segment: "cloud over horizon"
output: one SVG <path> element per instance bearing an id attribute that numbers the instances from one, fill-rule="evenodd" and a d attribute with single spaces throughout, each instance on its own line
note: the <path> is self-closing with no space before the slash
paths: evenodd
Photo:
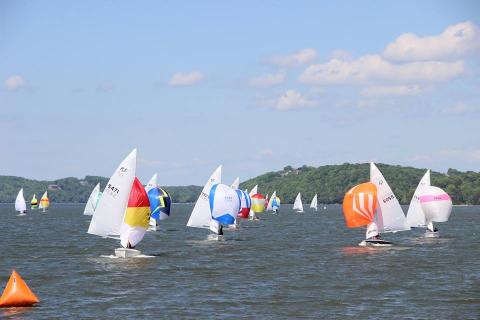
<path id="1" fill-rule="evenodd" d="M 170 86 L 189 86 L 197 84 L 201 82 L 205 78 L 203 74 L 204 73 L 202 73 L 198 71 L 194 71 L 187 73 L 183 73 L 179 72 L 174 74 L 170 80 L 169 83 Z"/>

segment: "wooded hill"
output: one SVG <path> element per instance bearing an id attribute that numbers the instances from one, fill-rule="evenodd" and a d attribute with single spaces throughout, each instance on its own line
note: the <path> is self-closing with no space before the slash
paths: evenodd
<path id="1" fill-rule="evenodd" d="M 263 194 L 271 194 L 275 189 L 283 203 L 292 203 L 297 193 L 301 192 L 304 203 L 310 202 L 314 194 L 317 193 L 319 203 L 342 203 L 345 192 L 350 188 L 355 185 L 369 180 L 369 164 L 346 164 L 339 165 L 327 165 L 316 168 L 305 165 L 299 168 L 288 166 L 280 171 L 267 173 L 241 183 L 240 187 L 251 189 L 255 184 L 259 184 L 259 192 Z M 73 203 L 85 203 L 95 185 L 100 181 L 102 190 L 109 179 L 96 176 L 87 176 L 83 179 L 67 178 L 51 181 L 41 181 L 9 176 L 0 176 L 0 203 L 10 203 L 14 202 L 19 189 L 23 187 L 26 200 L 29 202 L 34 192 L 40 198 L 44 191 L 48 189 L 50 202 Z M 431 183 L 445 190 L 452 198 L 455 204 L 480 204 L 480 173 L 474 172 L 461 172 L 450 168 L 446 174 L 431 172 Z M 408 204 L 419 181 L 427 169 L 377 164 L 396 196 L 402 204 Z M 174 202 L 195 202 L 201 192 L 202 186 L 164 186 L 171 195 Z"/>

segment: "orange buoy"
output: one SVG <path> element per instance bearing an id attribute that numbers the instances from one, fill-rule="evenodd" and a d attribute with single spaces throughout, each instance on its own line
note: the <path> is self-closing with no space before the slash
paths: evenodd
<path id="1" fill-rule="evenodd" d="M 34 304 L 39 302 L 39 300 L 35 294 L 31 290 L 17 272 L 13 270 L 9 280 L 1 297 L 0 298 L 0 307 L 20 307 L 31 306 Z"/>

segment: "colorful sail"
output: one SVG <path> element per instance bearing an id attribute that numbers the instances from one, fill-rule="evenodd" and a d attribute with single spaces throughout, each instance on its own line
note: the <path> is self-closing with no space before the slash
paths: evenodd
<path id="1" fill-rule="evenodd" d="M 448 221 L 450 215 L 452 210 L 452 201 L 449 195 L 445 191 L 440 188 L 432 186 L 425 186 L 422 190 L 420 197 L 419 196 L 422 209 L 424 213 L 427 224 L 433 222 L 444 222 Z"/>
<path id="2" fill-rule="evenodd" d="M 44 211 L 48 208 L 50 204 L 47 192 L 46 190 L 45 192 L 42 197 L 41 196 L 39 208 L 44 210 L 42 211 Z"/>
<path id="3" fill-rule="evenodd" d="M 170 215 L 171 203 L 171 198 L 168 192 L 158 186 L 157 181 L 157 174 L 155 173 L 147 184 L 145 188 L 149 198 L 150 203 L 151 217 L 151 226 L 156 225 L 156 220 L 163 220 L 167 219 Z M 155 222 L 155 224 L 152 223 Z"/>
<path id="4" fill-rule="evenodd" d="M 267 211 L 278 210 L 280 207 L 280 198 L 276 196 L 276 191 L 274 191 L 268 202 L 267 207 Z"/>
<path id="5" fill-rule="evenodd" d="M 211 187 L 209 198 L 209 202 L 212 219 L 213 219 L 225 225 L 229 225 L 234 223 L 238 213 L 240 210 L 240 198 L 236 191 L 230 187 L 226 185 L 222 184 L 216 184 Z"/>
<path id="6" fill-rule="evenodd" d="M 92 191 L 89 197 L 84 210 L 84 215 L 93 215 L 100 199 L 102 194 L 100 190 L 100 183 L 97 183 L 97 184 Z"/>
<path id="7" fill-rule="evenodd" d="M 212 186 L 215 184 L 221 183 L 221 174 L 222 166 L 219 166 L 212 174 L 204 186 L 200 195 L 193 209 L 187 224 L 188 227 L 204 228 L 209 229 L 210 227 L 210 222 L 212 219 L 209 202 L 209 197 Z"/>
<path id="8" fill-rule="evenodd" d="M 104 237 L 113 236 L 119 236 L 125 213 L 128 204 L 133 183 L 135 177 L 136 165 L 136 149 L 134 149 L 121 163 L 112 175 L 107 184 L 102 194 L 102 198 L 97 207 L 93 215 L 89 226 L 88 233 Z"/>
<path id="9" fill-rule="evenodd" d="M 25 213 L 26 211 L 26 203 L 23 192 L 23 188 L 21 188 L 17 195 L 15 202 L 15 210 L 20 212 L 21 213 Z"/>
<path id="10" fill-rule="evenodd" d="M 236 190 L 239 195 L 241 203 L 240 204 L 240 210 L 238 214 L 239 219 L 240 218 L 246 219 L 249 217 L 249 213 L 251 209 L 252 201 L 252 200 L 248 193 L 244 191 L 238 189 Z"/>
<path id="11" fill-rule="evenodd" d="M 377 187 L 371 182 L 366 182 L 353 187 L 346 193 L 343 202 L 343 211 L 347 227 L 354 228 L 371 224 L 374 220 L 378 202 L 377 197 Z"/>
<path id="12" fill-rule="evenodd" d="M 430 170 L 427 171 L 422 178 L 419 183 L 414 193 L 409 206 L 406 218 L 408 226 L 413 227 L 425 227 L 426 225 L 425 216 L 421 206 L 420 200 L 420 196 L 422 192 L 422 189 L 426 186 L 430 186 Z"/>
<path id="13" fill-rule="evenodd" d="M 38 201 L 35 194 L 34 194 L 30 203 L 31 205 L 31 209 L 37 209 L 38 207 Z"/>
<path id="14" fill-rule="evenodd" d="M 252 201 L 252 205 L 251 208 L 254 213 L 260 213 L 264 212 L 266 200 L 264 195 L 258 193 L 251 196 Z"/>
<path id="15" fill-rule="evenodd" d="M 131 189 L 126 210 L 121 227 L 120 234 L 121 245 L 126 248 L 135 246 L 142 240 L 147 229 L 148 229 L 150 217 L 150 204 L 148 196 L 141 182 L 135 176 Z"/>
<path id="16" fill-rule="evenodd" d="M 377 189 L 377 194 L 379 205 L 379 209 L 377 210 L 376 221 L 380 232 L 395 232 L 411 229 L 407 224 L 405 215 L 396 197 L 382 174 L 373 162 L 370 165 L 370 181 L 376 185 Z"/>

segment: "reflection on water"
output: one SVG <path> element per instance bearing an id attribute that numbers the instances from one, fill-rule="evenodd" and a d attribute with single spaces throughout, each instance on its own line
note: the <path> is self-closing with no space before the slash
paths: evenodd
<path id="1" fill-rule="evenodd" d="M 24 217 L 17 217 L 11 206 L 0 206 L 0 240 L 3 245 L 0 257 L 0 282 L 4 285 L 15 267 L 42 302 L 34 308 L 0 310 L 0 317 L 11 319 L 150 318 L 250 318 L 287 319 L 291 318 L 342 319 L 349 317 L 367 319 L 478 319 L 480 271 L 477 229 L 480 218 L 479 207 L 455 207 L 450 222 L 440 225 L 441 238 L 424 238 L 422 229 L 382 235 L 396 245 L 389 247 L 359 247 L 358 243 L 364 238 L 364 230 L 345 228 L 340 206 L 332 205 L 316 213 L 308 211 L 300 215 L 291 211 L 291 206 L 284 206 L 278 215 L 262 214 L 259 221 L 242 221 L 239 230 L 225 230 L 225 241 L 207 241 L 208 230 L 185 228 L 192 205 L 174 205 L 171 219 L 162 222 L 160 231 L 147 233 L 144 240 L 137 248 L 150 258 L 117 259 L 112 256 L 119 242 L 86 234 L 89 218 L 82 215 L 83 206 L 62 206 L 53 204 L 48 213 L 30 212 Z"/>

